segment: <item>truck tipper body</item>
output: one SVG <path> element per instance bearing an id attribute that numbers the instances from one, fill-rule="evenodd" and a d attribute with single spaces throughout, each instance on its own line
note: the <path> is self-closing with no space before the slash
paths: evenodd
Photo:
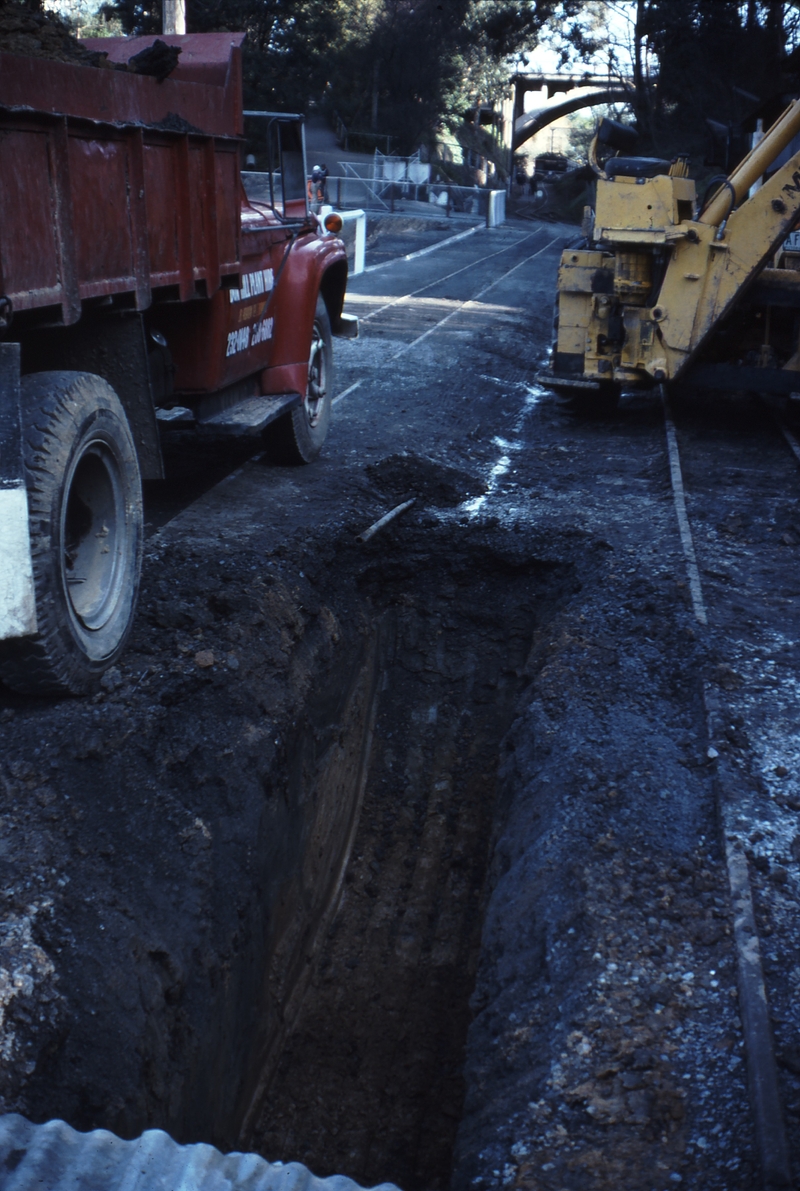
<path id="1" fill-rule="evenodd" d="M 105 68 L 0 55 L 0 678 L 20 690 L 83 693 L 119 658 L 134 617 L 141 563 L 143 526 L 141 480 L 163 476 L 159 423 L 170 422 L 217 434 L 270 434 L 274 449 L 292 462 L 312 462 L 321 448 L 329 424 L 333 381 L 332 335 L 356 336 L 357 320 L 342 314 L 348 273 L 345 246 L 308 209 L 302 118 L 290 115 L 242 112 L 240 33 L 164 37 L 181 52 L 176 67 L 162 81 L 124 68 L 154 38 L 108 39 L 84 44 L 108 54 Z M 261 168 L 242 174 L 246 122 L 255 129 Z"/>

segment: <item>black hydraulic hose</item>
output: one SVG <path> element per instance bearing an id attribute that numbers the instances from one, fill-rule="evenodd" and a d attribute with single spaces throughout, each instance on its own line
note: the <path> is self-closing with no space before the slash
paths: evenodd
<path id="1" fill-rule="evenodd" d="M 292 248 L 299 235 L 299 230 L 296 230 L 291 233 L 288 244 L 274 278 L 273 288 L 267 300 L 267 306 L 277 287 L 281 276 L 287 262 Z"/>
<path id="2" fill-rule="evenodd" d="M 731 201 L 730 206 L 725 216 L 726 220 L 729 217 L 736 203 L 736 194 L 733 186 L 726 175 L 716 175 L 710 180 L 706 188 L 701 205 L 701 207 L 696 218 L 699 219 L 707 207 L 711 199 L 717 192 L 716 188 L 718 183 L 722 188 L 727 187 L 730 193 Z M 713 194 L 711 189 L 715 187 Z"/>

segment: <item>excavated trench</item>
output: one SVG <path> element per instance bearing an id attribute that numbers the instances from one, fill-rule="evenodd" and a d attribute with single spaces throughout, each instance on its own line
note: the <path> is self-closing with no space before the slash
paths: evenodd
<path id="1" fill-rule="evenodd" d="M 359 693 L 360 714 L 336 725 L 341 734 L 356 733 L 348 749 L 366 762 L 350 771 L 357 784 L 332 798 L 362 807 L 336 910 L 325 916 L 304 970 L 294 975 L 294 990 L 280 1028 L 275 1031 L 245 1118 L 241 1142 L 273 1159 L 302 1161 L 318 1173 L 344 1172 L 366 1185 L 392 1180 L 408 1191 L 448 1186 L 451 1156 L 463 1102 L 462 1067 L 492 841 L 499 749 L 524 683 L 533 630 L 552 585 L 551 567 L 537 559 L 524 540 L 501 532 L 430 525 L 399 530 L 393 540 L 377 543 L 358 577 L 358 588 L 373 612 L 358 682 L 346 685 Z M 308 723 L 293 754 L 293 770 L 308 769 L 312 738 L 325 718 L 324 701 L 308 709 Z M 316 797 L 330 801 L 317 784 Z"/>
<path id="2" fill-rule="evenodd" d="M 5 1018 L 14 1060 L 0 1086 L 7 1107 L 39 1121 L 58 1116 L 80 1129 L 106 1127 L 128 1137 L 158 1126 L 181 1142 L 208 1141 L 225 1149 L 253 1149 L 272 1160 L 305 1162 L 316 1174 L 344 1173 L 366 1185 L 393 1180 L 406 1191 L 447 1186 L 464 1096 L 462 1069 L 497 817 L 497 776 L 502 744 L 524 687 L 533 635 L 576 583 L 570 548 L 540 540 L 525 522 L 503 526 L 468 514 L 471 479 L 405 460 L 374 479 L 385 507 L 414 492 L 418 505 L 363 546 L 354 539 L 364 513 L 334 536 L 300 534 L 293 544 L 214 544 L 164 537 L 151 548 L 137 629 L 124 662 L 95 699 L 41 707 L 4 694 L 3 825 L 17 840 L 3 895 L 7 915 L 27 914 L 43 959 L 28 1002 Z M 41 901 L 31 902 L 30 871 L 42 864 Z"/>

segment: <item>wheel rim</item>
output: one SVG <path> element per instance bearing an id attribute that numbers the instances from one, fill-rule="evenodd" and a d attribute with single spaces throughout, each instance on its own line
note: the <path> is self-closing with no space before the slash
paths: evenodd
<path id="1" fill-rule="evenodd" d="M 313 329 L 309 362 L 308 383 L 305 404 L 306 413 L 310 427 L 315 427 L 321 417 L 327 392 L 327 367 L 324 338 L 321 325 L 316 320 Z"/>
<path id="2" fill-rule="evenodd" d="M 62 510 L 61 540 L 63 544 L 62 559 L 62 577 L 71 614 L 81 628 L 93 632 L 101 629 L 111 620 L 118 606 L 124 580 L 125 562 L 122 549 L 125 527 L 125 506 L 118 462 L 108 443 L 98 439 L 87 444 L 73 464 L 65 488 Z"/>

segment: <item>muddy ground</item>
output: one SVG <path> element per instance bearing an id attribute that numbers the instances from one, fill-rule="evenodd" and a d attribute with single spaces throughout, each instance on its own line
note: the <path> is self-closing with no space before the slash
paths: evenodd
<path id="1" fill-rule="evenodd" d="M 181 1141 L 205 1140 L 405 1189 L 755 1188 L 758 1176 L 739 1020 L 729 898 L 702 692 L 716 690 L 732 722 L 724 741 L 752 804 L 740 811 L 757 876 L 786 1108 L 795 1161 L 800 1153 L 794 998 L 797 887 L 794 651 L 782 649 L 779 715 L 765 693 L 779 632 L 790 642 L 795 593 L 789 546 L 772 542 L 767 568 L 761 542 L 791 535 L 796 468 L 767 411 L 746 402 L 737 421 L 720 401 L 676 410 L 711 628 L 698 626 L 690 600 L 670 489 L 662 407 L 655 397 L 625 398 L 615 418 L 588 417 L 548 396 L 533 380 L 550 338 L 552 290 L 560 247 L 573 230 L 524 222 L 485 232 L 352 281 L 348 308 L 363 317 L 361 340 L 337 346 L 339 405 L 323 458 L 305 470 L 278 469 L 240 448 L 168 440 L 169 480 L 148 490 L 149 542 L 140 615 L 129 652 L 94 698 L 42 704 L 0 690 L 2 1096 L 6 1108 L 131 1135 L 157 1124 Z M 356 536 L 386 510 L 413 496 L 414 505 L 365 545 Z"/>

